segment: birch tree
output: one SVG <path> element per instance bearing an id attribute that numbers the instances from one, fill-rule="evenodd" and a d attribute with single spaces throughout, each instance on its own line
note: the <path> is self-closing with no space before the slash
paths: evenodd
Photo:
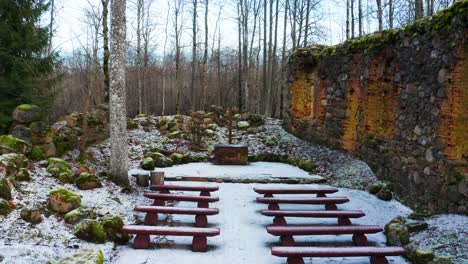
<path id="1" fill-rule="evenodd" d="M 118 184 L 128 184 L 128 161 L 126 119 L 127 114 L 126 109 L 126 64 L 126 0 L 111 0 L 111 36 L 110 71 L 110 144 L 111 148 L 110 167 L 110 173 L 114 182 Z"/>

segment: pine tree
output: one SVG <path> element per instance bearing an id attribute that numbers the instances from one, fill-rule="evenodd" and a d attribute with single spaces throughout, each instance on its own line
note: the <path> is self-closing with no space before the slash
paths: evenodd
<path id="1" fill-rule="evenodd" d="M 11 114 L 15 106 L 22 103 L 34 103 L 39 104 L 45 98 L 40 96 L 40 92 L 44 90 L 43 88 L 50 86 L 50 82 L 43 82 L 46 78 L 54 69 L 56 54 L 50 54 L 46 53 L 50 38 L 48 26 L 41 27 L 39 24 L 40 17 L 47 11 L 50 5 L 43 0 L 32 1 L 28 0 L 1 0 L 0 3 L 0 134 L 5 132 L 11 121 Z"/>

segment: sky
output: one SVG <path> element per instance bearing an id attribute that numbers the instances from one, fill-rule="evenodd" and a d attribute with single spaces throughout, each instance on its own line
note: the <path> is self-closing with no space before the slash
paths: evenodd
<path id="1" fill-rule="evenodd" d="M 84 19 L 85 9 L 88 9 L 92 5 L 100 8 L 100 0 L 55 0 L 56 4 L 55 32 L 53 43 L 56 50 L 66 53 L 86 45 L 87 39 L 91 34 L 87 27 Z M 213 39 L 214 31 L 219 12 L 220 18 L 219 25 L 221 33 L 221 45 L 225 47 L 237 48 L 238 39 L 235 2 L 234 0 L 211 0 L 209 8 L 209 40 L 210 46 Z M 342 41 L 343 37 L 343 32 L 342 27 L 344 23 L 344 19 L 343 15 L 345 11 L 343 0 L 322 0 L 322 6 L 325 19 L 320 23 L 326 28 L 327 36 L 327 41 L 320 41 L 320 44 L 336 44 Z M 165 24 L 168 8 L 168 0 L 152 0 L 151 16 L 156 25 L 153 33 L 151 47 L 161 52 L 164 45 L 165 33 Z M 136 32 L 136 15 L 135 0 L 127 0 L 127 39 L 132 42 L 136 41 L 135 30 Z M 185 16 L 184 15 L 185 27 L 182 41 L 185 45 L 185 48 L 189 51 L 191 43 L 191 28 L 192 20 L 191 14 L 192 6 L 191 1 L 187 0 Z M 199 8 L 198 25 L 199 29 L 198 38 L 201 43 L 203 40 L 204 19 L 203 15 L 204 9 L 204 1 L 199 1 Z M 172 19 L 170 18 L 168 29 L 168 47 L 170 47 L 173 41 Z M 282 13 L 279 18 L 279 25 L 278 34 L 282 36 Z M 49 19 L 48 15 L 43 18 L 43 23 L 48 23 Z M 282 41 L 280 37 L 279 44 Z"/>

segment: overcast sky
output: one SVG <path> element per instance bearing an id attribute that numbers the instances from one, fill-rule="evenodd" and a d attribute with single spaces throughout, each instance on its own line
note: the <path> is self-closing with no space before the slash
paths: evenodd
<path id="1" fill-rule="evenodd" d="M 84 18 L 85 9 L 93 5 L 97 8 L 100 4 L 100 0 L 56 0 L 57 12 L 55 27 L 55 34 L 53 42 L 56 49 L 65 53 L 82 46 L 86 44 L 87 28 Z M 235 48 L 237 45 L 237 28 L 235 2 L 234 0 L 211 0 L 209 8 L 209 25 L 210 43 L 211 43 L 215 25 L 221 5 L 222 5 L 220 20 L 219 25 L 221 32 L 222 46 Z M 322 5 L 322 9 L 325 19 L 321 22 L 328 36 L 326 42 L 320 41 L 323 44 L 335 44 L 342 41 L 344 19 L 343 15 L 345 10 L 343 0 L 323 0 Z M 152 46 L 158 50 L 162 50 L 165 36 L 165 24 L 168 7 L 167 0 L 153 0 L 151 11 L 151 16 L 156 25 L 152 39 Z M 135 0 L 127 0 L 127 30 L 128 34 L 127 38 L 131 41 L 135 41 L 135 27 L 136 21 L 135 12 Z M 190 0 L 185 7 L 185 27 L 183 40 L 188 48 L 191 43 L 191 15 L 192 5 Z M 203 39 L 204 18 L 203 16 L 204 8 L 204 1 L 199 1 L 199 18 L 198 22 L 199 30 L 199 39 L 201 43 Z M 168 49 L 171 45 L 173 32 L 172 18 L 170 18 L 168 29 Z M 279 20 L 279 35 L 282 35 L 282 19 L 283 14 L 281 12 Z M 44 17 L 43 23 L 47 23 L 49 17 Z"/>

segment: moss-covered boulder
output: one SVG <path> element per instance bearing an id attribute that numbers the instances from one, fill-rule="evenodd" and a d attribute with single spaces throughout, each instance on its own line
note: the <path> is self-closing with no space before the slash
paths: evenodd
<path id="1" fill-rule="evenodd" d="M 183 154 L 177 153 L 173 153 L 168 157 L 172 160 L 173 164 L 180 164 L 185 163 L 186 158 Z"/>
<path id="2" fill-rule="evenodd" d="M 408 244 L 409 242 L 409 233 L 408 229 L 406 225 L 406 219 L 400 216 L 398 216 L 385 225 L 384 229 L 387 240 L 387 245 L 392 246 L 403 246 Z"/>
<path id="3" fill-rule="evenodd" d="M 99 221 L 95 220 L 87 219 L 81 222 L 75 226 L 74 231 L 75 236 L 83 240 L 94 243 L 105 243 L 105 242 L 107 238 L 106 232 L 103 225 Z"/>
<path id="4" fill-rule="evenodd" d="M 29 162 L 28 158 L 24 155 L 23 154 L 9 153 L 10 154 L 5 154 L 0 156 L 0 164 L 2 164 L 6 169 L 6 170 L 7 175 L 16 175 L 22 167 L 23 168 L 28 168 L 29 166 Z"/>
<path id="5" fill-rule="evenodd" d="M 373 194 L 374 195 L 375 195 L 382 189 L 384 185 L 380 183 L 378 183 L 370 185 L 369 189 L 369 193 Z"/>
<path id="6" fill-rule="evenodd" d="M 63 213 L 67 213 L 77 208 L 81 205 L 81 197 L 78 195 L 66 189 L 59 188 L 61 189 L 56 189 L 50 192 L 48 202 L 50 209 L 51 209 L 56 212 Z"/>
<path id="7" fill-rule="evenodd" d="M 43 158 L 48 158 L 56 156 L 57 152 L 57 150 L 55 144 L 52 142 L 48 142 L 50 143 L 46 143 L 35 145 L 33 148 L 39 149 L 43 154 Z M 31 158 L 32 156 L 32 150 L 31 152 Z"/>
<path id="8" fill-rule="evenodd" d="M 154 159 L 151 157 L 147 157 L 143 159 L 140 164 L 141 168 L 145 170 L 152 170 L 156 167 Z"/>
<path id="9" fill-rule="evenodd" d="M 15 137 L 16 138 L 23 140 L 29 143 L 31 143 L 33 134 L 30 128 L 24 125 L 16 125 L 11 131 L 11 135 Z"/>
<path id="10" fill-rule="evenodd" d="M 138 129 L 138 124 L 135 120 L 131 119 L 127 119 L 127 129 L 130 130 Z"/>
<path id="11" fill-rule="evenodd" d="M 21 139 L 15 137 L 11 135 L 3 135 L 1 136 L 0 137 L 0 154 L 12 153 L 27 154 L 30 152 L 30 144 L 27 142 Z"/>
<path id="12" fill-rule="evenodd" d="M 249 123 L 253 126 L 260 126 L 265 124 L 264 120 L 262 116 L 258 114 L 249 114 L 248 119 Z"/>
<path id="13" fill-rule="evenodd" d="M 31 179 L 31 173 L 28 169 L 24 168 L 21 168 L 14 177 L 15 180 L 20 181 L 30 181 Z"/>
<path id="14" fill-rule="evenodd" d="M 302 159 L 297 162 L 297 166 L 303 170 L 309 172 L 314 172 L 316 168 L 316 165 L 312 161 L 304 159 Z"/>
<path id="15" fill-rule="evenodd" d="M 122 220 L 119 216 L 114 216 L 108 215 L 103 217 L 100 221 L 102 224 L 104 228 L 106 233 L 107 239 L 112 241 L 118 244 L 124 244 L 129 241 L 130 238 L 128 234 L 122 232 L 121 230 L 124 225 L 123 221 Z"/>
<path id="16" fill-rule="evenodd" d="M 6 178 L 0 178 L 0 198 L 2 198 L 6 200 L 11 200 L 12 198 L 11 189 L 8 182 Z"/>
<path id="17" fill-rule="evenodd" d="M 167 157 L 161 153 L 156 152 L 152 152 L 154 153 L 151 153 L 151 157 L 154 161 L 154 165 L 157 167 L 168 167 L 173 165 L 173 163 L 172 159 Z"/>
<path id="18" fill-rule="evenodd" d="M 12 210 L 8 202 L 8 201 L 1 199 L 0 200 L 0 215 L 3 215 L 4 216 L 9 214 Z"/>
<path id="19" fill-rule="evenodd" d="M 80 189 L 85 190 L 91 189 L 98 188 L 102 187 L 101 181 L 100 181 L 99 177 L 93 174 L 87 173 L 88 172 L 84 172 L 79 175 L 75 182 L 76 186 Z"/>
<path id="20" fill-rule="evenodd" d="M 41 119 L 40 108 L 35 105 L 29 104 L 23 104 L 18 106 L 17 106 L 13 113 L 13 118 L 16 122 L 24 124 L 28 124 L 35 121 L 39 121 Z"/>
<path id="21" fill-rule="evenodd" d="M 411 243 L 405 247 L 405 255 L 412 263 L 417 264 L 424 264 L 428 263 L 432 260 L 433 260 L 435 256 L 433 250 L 428 248 L 424 248 L 414 243 Z"/>
<path id="22" fill-rule="evenodd" d="M 50 158 L 48 161 L 47 171 L 54 177 L 60 180 L 61 182 L 66 183 L 72 183 L 76 180 L 75 179 L 74 175 L 71 169 L 72 168 L 70 164 L 65 161 L 61 159 L 55 158 Z"/>
<path id="23" fill-rule="evenodd" d="M 31 159 L 37 161 L 43 160 L 45 158 L 45 154 L 41 147 L 37 146 L 33 146 L 31 152 Z"/>
<path id="24" fill-rule="evenodd" d="M 393 196 L 393 195 L 390 189 L 386 186 L 385 186 L 380 189 L 380 191 L 375 195 L 380 199 L 385 201 L 389 201 L 392 200 Z"/>
<path id="25" fill-rule="evenodd" d="M 90 248 L 86 249 L 83 249 L 79 251 L 71 256 L 63 259 L 58 262 L 57 264 L 103 264 L 104 262 L 104 256 L 102 250 L 94 248 Z"/>
<path id="26" fill-rule="evenodd" d="M 42 219 L 41 216 L 41 211 L 37 208 L 25 208 L 21 210 L 20 215 L 23 220 L 34 224 L 40 223 Z"/>
<path id="27" fill-rule="evenodd" d="M 76 209 L 71 211 L 66 214 L 65 213 L 64 219 L 67 224 L 75 224 L 85 219 L 96 219 L 97 215 L 94 210 L 93 208 L 86 208 L 80 207 Z"/>
<path id="28" fill-rule="evenodd" d="M 239 121 L 237 124 L 237 128 L 241 130 L 245 130 L 250 127 L 250 123 L 247 121 Z"/>

